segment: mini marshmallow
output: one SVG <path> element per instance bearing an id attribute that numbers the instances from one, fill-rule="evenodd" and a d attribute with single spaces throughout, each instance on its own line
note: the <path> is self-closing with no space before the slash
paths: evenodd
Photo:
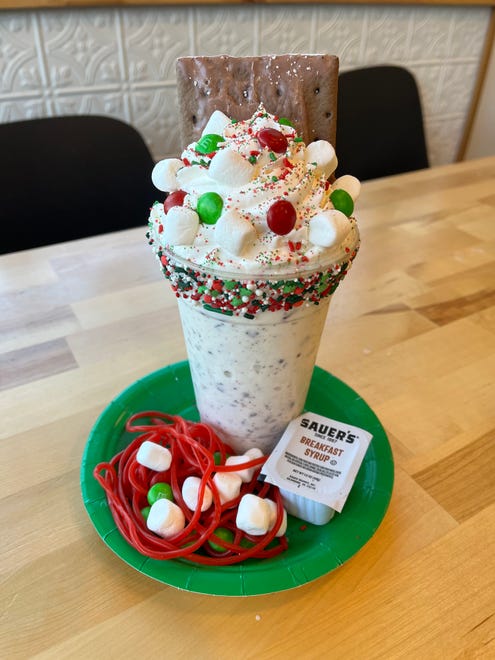
<path id="1" fill-rule="evenodd" d="M 185 526 L 185 517 L 183 512 L 179 506 L 167 499 L 163 498 L 154 502 L 150 509 L 146 524 L 149 529 L 165 539 L 171 538 L 183 530 Z"/>
<path id="2" fill-rule="evenodd" d="M 257 235 L 255 229 L 249 221 L 233 210 L 228 210 L 220 216 L 215 226 L 215 238 L 218 245 L 230 253 L 237 256 L 241 255 L 247 248 L 249 244 L 256 240 Z"/>
<path id="3" fill-rule="evenodd" d="M 238 187 L 249 183 L 253 177 L 254 171 L 253 165 L 239 153 L 227 148 L 219 150 L 212 159 L 208 171 L 208 176 L 223 185 L 227 186 Z"/>
<path id="4" fill-rule="evenodd" d="M 359 180 L 355 177 L 351 175 L 344 175 L 335 180 L 335 181 L 332 185 L 332 190 L 341 189 L 345 190 L 352 198 L 355 202 L 360 193 L 361 188 L 361 184 Z"/>
<path id="5" fill-rule="evenodd" d="M 270 520 L 270 508 L 265 499 L 259 497 L 253 494 L 245 494 L 240 501 L 236 518 L 236 526 L 241 530 L 248 534 L 255 535 L 261 535 L 266 534 L 269 528 Z"/>
<path id="6" fill-rule="evenodd" d="M 226 126 L 231 124 L 231 120 L 222 112 L 218 110 L 215 110 L 210 117 L 202 132 L 202 136 L 209 134 L 213 134 L 222 135 L 224 130 Z"/>
<path id="7" fill-rule="evenodd" d="M 136 461 L 142 465 L 157 472 L 165 471 L 169 469 L 172 461 L 172 455 L 169 449 L 151 441 L 146 440 L 140 446 L 136 455 Z"/>
<path id="8" fill-rule="evenodd" d="M 269 505 L 270 515 L 269 526 L 268 531 L 272 530 L 276 522 L 277 518 L 277 504 L 272 500 L 265 498 L 265 502 Z M 279 528 L 274 536 L 279 537 L 284 535 L 287 529 L 287 513 L 285 509 L 284 509 L 281 523 Z"/>
<path id="9" fill-rule="evenodd" d="M 238 497 L 242 483 L 242 479 L 237 473 L 221 472 L 217 472 L 213 478 L 213 482 L 214 482 L 220 497 L 220 501 L 222 505 L 227 502 L 232 500 Z"/>
<path id="10" fill-rule="evenodd" d="M 201 481 L 200 477 L 190 476 L 185 479 L 182 486 L 182 496 L 186 505 L 190 510 L 195 511 L 198 505 L 198 501 L 199 489 Z M 201 508 L 202 512 L 207 510 L 211 506 L 213 499 L 211 489 L 206 485 Z"/>
<path id="11" fill-rule="evenodd" d="M 252 480 L 254 473 L 259 467 L 259 466 L 248 468 L 242 469 L 229 473 L 238 475 L 244 483 L 248 483 Z M 225 465 L 238 465 L 247 463 L 259 457 L 252 457 L 245 455 L 241 456 L 231 456 L 226 459 Z"/>
<path id="12" fill-rule="evenodd" d="M 172 192 L 180 189 L 177 179 L 177 173 L 180 168 L 184 167 L 184 163 L 180 159 L 174 158 L 170 158 L 159 161 L 153 168 L 151 178 L 155 187 L 160 190 L 166 192 Z"/>
<path id="13" fill-rule="evenodd" d="M 161 237 L 161 241 L 165 244 L 176 245 L 191 245 L 195 239 L 199 226 L 199 217 L 196 211 L 183 206 L 174 206 L 167 212 Z"/>
<path id="14" fill-rule="evenodd" d="M 335 151 L 332 145 L 328 142 L 324 140 L 318 140 L 307 145 L 305 159 L 307 163 L 311 163 L 316 162 L 317 168 L 327 179 L 335 170 L 338 163 Z"/>
<path id="15" fill-rule="evenodd" d="M 351 228 L 349 220 L 345 214 L 335 209 L 331 209 L 320 212 L 311 219 L 309 223 L 309 240 L 312 244 L 323 247 L 330 247 L 341 242 L 347 235 Z"/>
<path id="16" fill-rule="evenodd" d="M 256 447 L 252 447 L 244 453 L 244 456 L 247 456 L 251 460 L 257 459 L 263 457 L 264 455 L 261 449 L 260 449 Z"/>

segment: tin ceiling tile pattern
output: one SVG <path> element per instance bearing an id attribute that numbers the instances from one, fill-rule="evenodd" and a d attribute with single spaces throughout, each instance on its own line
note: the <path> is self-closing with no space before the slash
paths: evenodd
<path id="1" fill-rule="evenodd" d="M 423 104 L 429 154 L 432 165 L 447 163 L 455 158 L 471 100 L 490 13 L 489 7 L 302 5 L 286 6 L 170 6 L 111 8 L 68 8 L 52 10 L 0 12 L 0 122 L 36 117 L 76 113 L 107 114 L 130 122 L 140 130 L 157 160 L 180 152 L 175 81 L 175 59 L 179 56 L 200 54 L 211 55 L 224 53 L 238 56 L 290 52 L 329 52 L 339 55 L 342 70 L 379 63 L 405 65 L 416 75 Z"/>

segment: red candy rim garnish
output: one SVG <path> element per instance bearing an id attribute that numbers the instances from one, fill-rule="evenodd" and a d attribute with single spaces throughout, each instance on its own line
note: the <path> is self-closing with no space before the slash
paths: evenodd
<path id="1" fill-rule="evenodd" d="M 286 536 L 275 537 L 283 519 L 284 511 L 278 487 L 257 481 L 258 470 L 249 483 L 243 483 L 238 497 L 222 505 L 213 477 L 216 472 L 231 472 L 254 467 L 260 468 L 266 457 L 246 461 L 242 464 L 228 466 L 224 465 L 227 455 L 234 453 L 230 447 L 221 441 L 211 428 L 204 424 L 187 421 L 180 417 L 152 411 L 132 415 L 126 423 L 126 431 L 139 434 L 125 449 L 117 454 L 108 462 L 99 463 L 94 470 L 94 476 L 105 491 L 109 507 L 118 529 L 127 542 L 143 555 L 160 560 L 181 558 L 199 564 L 219 566 L 235 564 L 252 557 L 260 559 L 272 557 L 288 548 Z M 186 527 L 171 539 L 164 539 L 147 528 L 141 509 L 148 505 L 147 492 L 155 482 L 170 482 L 176 504 L 183 510 L 186 518 Z M 238 505 L 242 496 L 249 493 L 272 499 L 277 505 L 277 517 L 272 530 L 261 536 L 251 536 L 238 529 L 235 524 Z M 138 463 L 136 457 L 139 447 L 146 440 L 168 447 L 172 454 L 172 465 L 166 472 L 155 472 Z M 212 490 L 213 503 L 206 512 L 188 510 L 182 498 L 181 485 L 188 476 L 199 476 L 201 480 L 197 501 L 202 502 L 206 486 Z M 232 543 L 216 537 L 214 532 L 219 526 L 232 530 L 234 537 Z M 217 552 L 207 543 L 208 539 L 226 548 L 225 552 Z M 214 464 L 214 452 L 220 452 L 222 466 Z M 248 540 L 252 545 L 246 548 L 240 544 Z M 274 539 L 278 544 L 268 548 Z"/>

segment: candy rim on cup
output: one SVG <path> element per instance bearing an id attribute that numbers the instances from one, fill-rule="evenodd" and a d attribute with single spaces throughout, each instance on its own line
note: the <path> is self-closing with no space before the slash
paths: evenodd
<path id="1" fill-rule="evenodd" d="M 172 288 L 178 298 L 187 299 L 202 305 L 204 309 L 230 316 L 243 316 L 249 319 L 264 311 L 290 310 L 303 304 L 318 304 L 322 300 L 333 294 L 340 282 L 346 275 L 359 249 L 359 236 L 357 228 L 353 227 L 356 237 L 353 250 L 343 254 L 339 258 L 325 259 L 325 263 L 311 264 L 311 268 L 299 268 L 284 272 L 261 273 L 233 272 L 200 265 L 177 255 L 171 249 L 163 248 L 157 251 L 164 276 L 170 281 Z"/>

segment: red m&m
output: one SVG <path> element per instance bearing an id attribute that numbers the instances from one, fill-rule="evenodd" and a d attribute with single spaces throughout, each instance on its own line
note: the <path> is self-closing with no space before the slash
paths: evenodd
<path id="1" fill-rule="evenodd" d="M 163 204 L 164 210 L 167 214 L 171 207 L 178 206 L 183 206 L 184 199 L 187 194 L 184 190 L 179 190 L 170 193 L 165 200 Z"/>
<path id="2" fill-rule="evenodd" d="M 297 218 L 295 209 L 291 202 L 284 200 L 278 200 L 273 203 L 268 210 L 267 215 L 267 223 L 270 230 L 279 235 L 286 235 L 294 228 Z"/>
<path id="3" fill-rule="evenodd" d="M 258 140 L 262 146 L 267 148 L 276 153 L 284 153 L 288 146 L 287 138 L 281 132 L 276 129 L 270 128 L 264 128 L 259 131 L 257 135 Z"/>

